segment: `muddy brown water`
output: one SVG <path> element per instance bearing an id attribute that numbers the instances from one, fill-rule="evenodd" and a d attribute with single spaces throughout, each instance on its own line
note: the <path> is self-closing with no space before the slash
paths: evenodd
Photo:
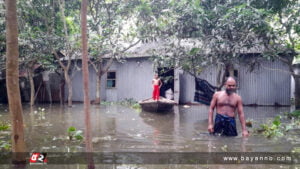
<path id="1" fill-rule="evenodd" d="M 221 137 L 209 135 L 207 131 L 207 121 L 208 107 L 199 105 L 191 106 L 174 106 L 174 112 L 162 114 L 144 112 L 139 112 L 134 109 L 124 106 L 115 104 L 113 105 L 92 105 L 91 110 L 92 140 L 94 152 L 225 152 L 290 152 L 294 147 L 298 147 L 300 142 L 291 142 L 284 138 L 276 139 L 268 139 L 262 136 L 253 135 L 246 139 L 241 138 L 241 130 L 238 118 L 237 120 L 239 136 L 235 137 Z M 32 108 L 26 105 L 22 106 L 24 110 L 25 138 L 28 152 L 85 152 L 84 143 L 80 142 L 69 141 L 67 131 L 70 126 L 74 126 L 78 130 L 85 131 L 83 104 L 76 104 L 71 108 L 55 105 L 38 105 Z M 290 107 L 244 107 L 246 119 L 252 119 L 254 127 L 256 127 L 277 115 L 283 115 L 284 112 L 290 111 Z M 202 168 L 224 168 L 224 165 L 179 165 L 175 164 L 163 165 L 112 165 L 96 164 L 97 168 Z M 47 168 L 84 168 L 87 166 L 80 164 L 72 165 L 48 165 Z M 0 115 L 1 121 L 5 121 L 9 119 L 6 105 L 0 105 Z M 253 165 L 231 165 L 235 168 L 253 168 Z M 284 165 L 275 165 L 271 168 L 281 167 L 279 168 L 292 167 Z M 268 168 L 273 165 L 256 165 L 256 167 Z M 227 167 L 231 168 L 229 164 Z"/>

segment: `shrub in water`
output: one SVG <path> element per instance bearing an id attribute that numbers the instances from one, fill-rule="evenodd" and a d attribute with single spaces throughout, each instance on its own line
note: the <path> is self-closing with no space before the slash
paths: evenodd
<path id="1" fill-rule="evenodd" d="M 76 130 L 76 128 L 72 126 L 68 128 L 68 132 L 69 140 L 74 140 L 72 139 L 78 140 L 82 140 L 83 138 L 83 132 L 80 130 Z"/>

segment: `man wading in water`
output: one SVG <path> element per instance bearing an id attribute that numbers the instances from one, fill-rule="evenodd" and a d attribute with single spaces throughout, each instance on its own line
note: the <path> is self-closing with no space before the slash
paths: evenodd
<path id="1" fill-rule="evenodd" d="M 245 120 L 244 115 L 242 101 L 241 97 L 237 94 L 235 93 L 236 89 L 236 82 L 234 78 L 230 77 L 229 77 L 226 82 L 225 84 L 226 90 L 217 92 L 214 94 L 212 100 L 210 104 L 208 122 L 208 131 L 211 133 L 215 134 L 219 134 L 223 136 L 237 136 L 236 124 L 235 120 L 235 116 L 236 108 L 238 113 L 239 118 L 242 128 L 242 133 L 243 137 L 245 137 L 249 136 L 249 134 L 246 128 Z M 215 119 L 215 123 L 213 126 L 213 118 L 214 110 L 215 106 L 217 111 Z"/>

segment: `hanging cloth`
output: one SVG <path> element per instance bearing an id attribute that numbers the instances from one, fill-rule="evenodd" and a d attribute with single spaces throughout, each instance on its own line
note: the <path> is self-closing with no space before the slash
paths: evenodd
<path id="1" fill-rule="evenodd" d="M 195 90 L 194 101 L 202 103 L 208 105 L 210 105 L 210 103 L 212 99 L 214 92 L 215 94 L 215 89 L 217 89 L 218 88 L 212 85 L 208 82 L 206 80 L 195 77 Z"/>

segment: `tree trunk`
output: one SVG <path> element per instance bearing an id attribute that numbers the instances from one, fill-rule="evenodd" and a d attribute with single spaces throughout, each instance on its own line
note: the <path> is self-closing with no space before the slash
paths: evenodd
<path id="1" fill-rule="evenodd" d="M 93 62 L 89 61 L 94 69 L 96 73 L 97 78 L 96 81 L 96 97 L 94 101 L 93 100 L 93 104 L 100 104 L 101 102 L 101 82 L 102 72 L 101 63 L 96 64 Z"/>
<path id="2" fill-rule="evenodd" d="M 295 109 L 299 110 L 300 108 L 300 64 L 294 64 L 294 66 L 291 62 L 289 65 L 290 65 L 290 70 L 292 73 L 292 74 L 294 81 L 295 85 L 294 83 L 294 90 L 295 90 L 293 94 L 294 94 L 295 104 Z"/>
<path id="3" fill-rule="evenodd" d="M 48 97 L 48 101 L 51 105 L 52 103 L 52 99 L 51 88 L 49 80 L 50 81 L 49 71 L 45 71 L 42 73 L 43 83 Z"/>
<path id="4" fill-rule="evenodd" d="M 71 63 L 71 58 L 70 53 L 72 53 L 71 50 L 71 45 L 69 41 L 68 29 L 67 26 L 65 14 L 65 0 L 59 0 L 59 6 L 61 14 L 61 20 L 63 23 L 63 30 L 65 35 L 67 48 L 66 49 L 67 53 L 66 56 L 68 56 L 68 62 L 66 67 L 61 61 L 60 63 L 59 58 L 56 53 L 56 58 L 58 59 L 59 63 L 63 69 L 64 73 L 64 78 L 65 76 L 66 83 L 68 87 L 68 106 L 71 107 L 72 107 L 72 82 L 70 77 L 68 73 L 69 72 L 69 68 Z"/>
<path id="5" fill-rule="evenodd" d="M 82 65 L 83 77 L 84 97 L 84 102 L 85 122 L 85 129 L 86 127 L 85 134 L 85 140 L 87 156 L 88 164 L 88 169 L 95 168 L 91 152 L 93 151 L 91 137 L 92 130 L 91 132 L 90 108 L 89 87 L 89 80 L 88 59 L 88 50 L 87 29 L 87 5 L 88 1 L 86 0 L 82 0 L 81 7 L 81 28 L 82 48 Z"/>
<path id="6" fill-rule="evenodd" d="M 223 85 L 223 81 L 225 74 L 225 70 L 224 72 L 223 67 L 221 63 L 218 63 L 217 66 L 217 85 L 216 85 L 218 88 L 218 90 L 222 90 L 221 89 Z"/>
<path id="7" fill-rule="evenodd" d="M 12 161 L 14 164 L 21 163 L 26 163 L 25 145 L 24 138 L 24 132 L 23 119 L 21 99 L 20 93 L 19 82 L 19 68 L 18 59 L 19 55 L 18 42 L 18 26 L 17 19 L 16 0 L 6 0 L 6 49 L 6 79 L 7 91 L 9 106 L 9 111 L 12 119 L 12 135 L 11 133 L 12 141 L 12 153 L 13 151 Z"/>
<path id="8" fill-rule="evenodd" d="M 295 91 L 294 95 L 295 99 L 295 107 L 297 110 L 300 109 L 300 78 L 298 77 L 293 76 L 295 84 Z"/>
<path id="9" fill-rule="evenodd" d="M 33 72 L 32 70 L 28 70 L 28 76 L 30 84 L 30 92 L 31 90 L 30 95 L 30 106 L 33 106 L 35 101 L 35 89 L 33 77 Z"/>
<path id="10" fill-rule="evenodd" d="M 234 67 L 232 63 L 229 63 L 227 66 L 227 70 L 229 73 L 229 75 L 230 77 L 234 77 Z"/>
<path id="11" fill-rule="evenodd" d="M 63 105 L 64 103 L 64 90 L 65 80 L 62 78 L 61 77 L 60 84 L 59 95 L 60 101 L 60 105 Z"/>
<path id="12" fill-rule="evenodd" d="M 226 64 L 225 65 L 224 67 L 221 63 L 219 63 L 217 69 L 217 89 L 219 92 L 222 88 L 226 79 L 226 73 L 228 70 L 228 68 Z"/>
<path id="13" fill-rule="evenodd" d="M 68 89 L 68 106 L 71 107 L 72 107 L 72 83 L 70 77 L 68 73 L 68 71 L 64 71 L 64 74 Z"/>
<path id="14" fill-rule="evenodd" d="M 101 78 L 102 76 L 101 75 L 97 75 L 96 88 L 96 98 L 94 102 L 94 104 L 100 104 L 101 102 Z"/>
<path id="15" fill-rule="evenodd" d="M 50 82 L 48 81 L 44 81 L 44 86 L 45 86 L 48 97 L 48 100 L 51 105 L 52 103 L 52 98 L 51 89 Z"/>

